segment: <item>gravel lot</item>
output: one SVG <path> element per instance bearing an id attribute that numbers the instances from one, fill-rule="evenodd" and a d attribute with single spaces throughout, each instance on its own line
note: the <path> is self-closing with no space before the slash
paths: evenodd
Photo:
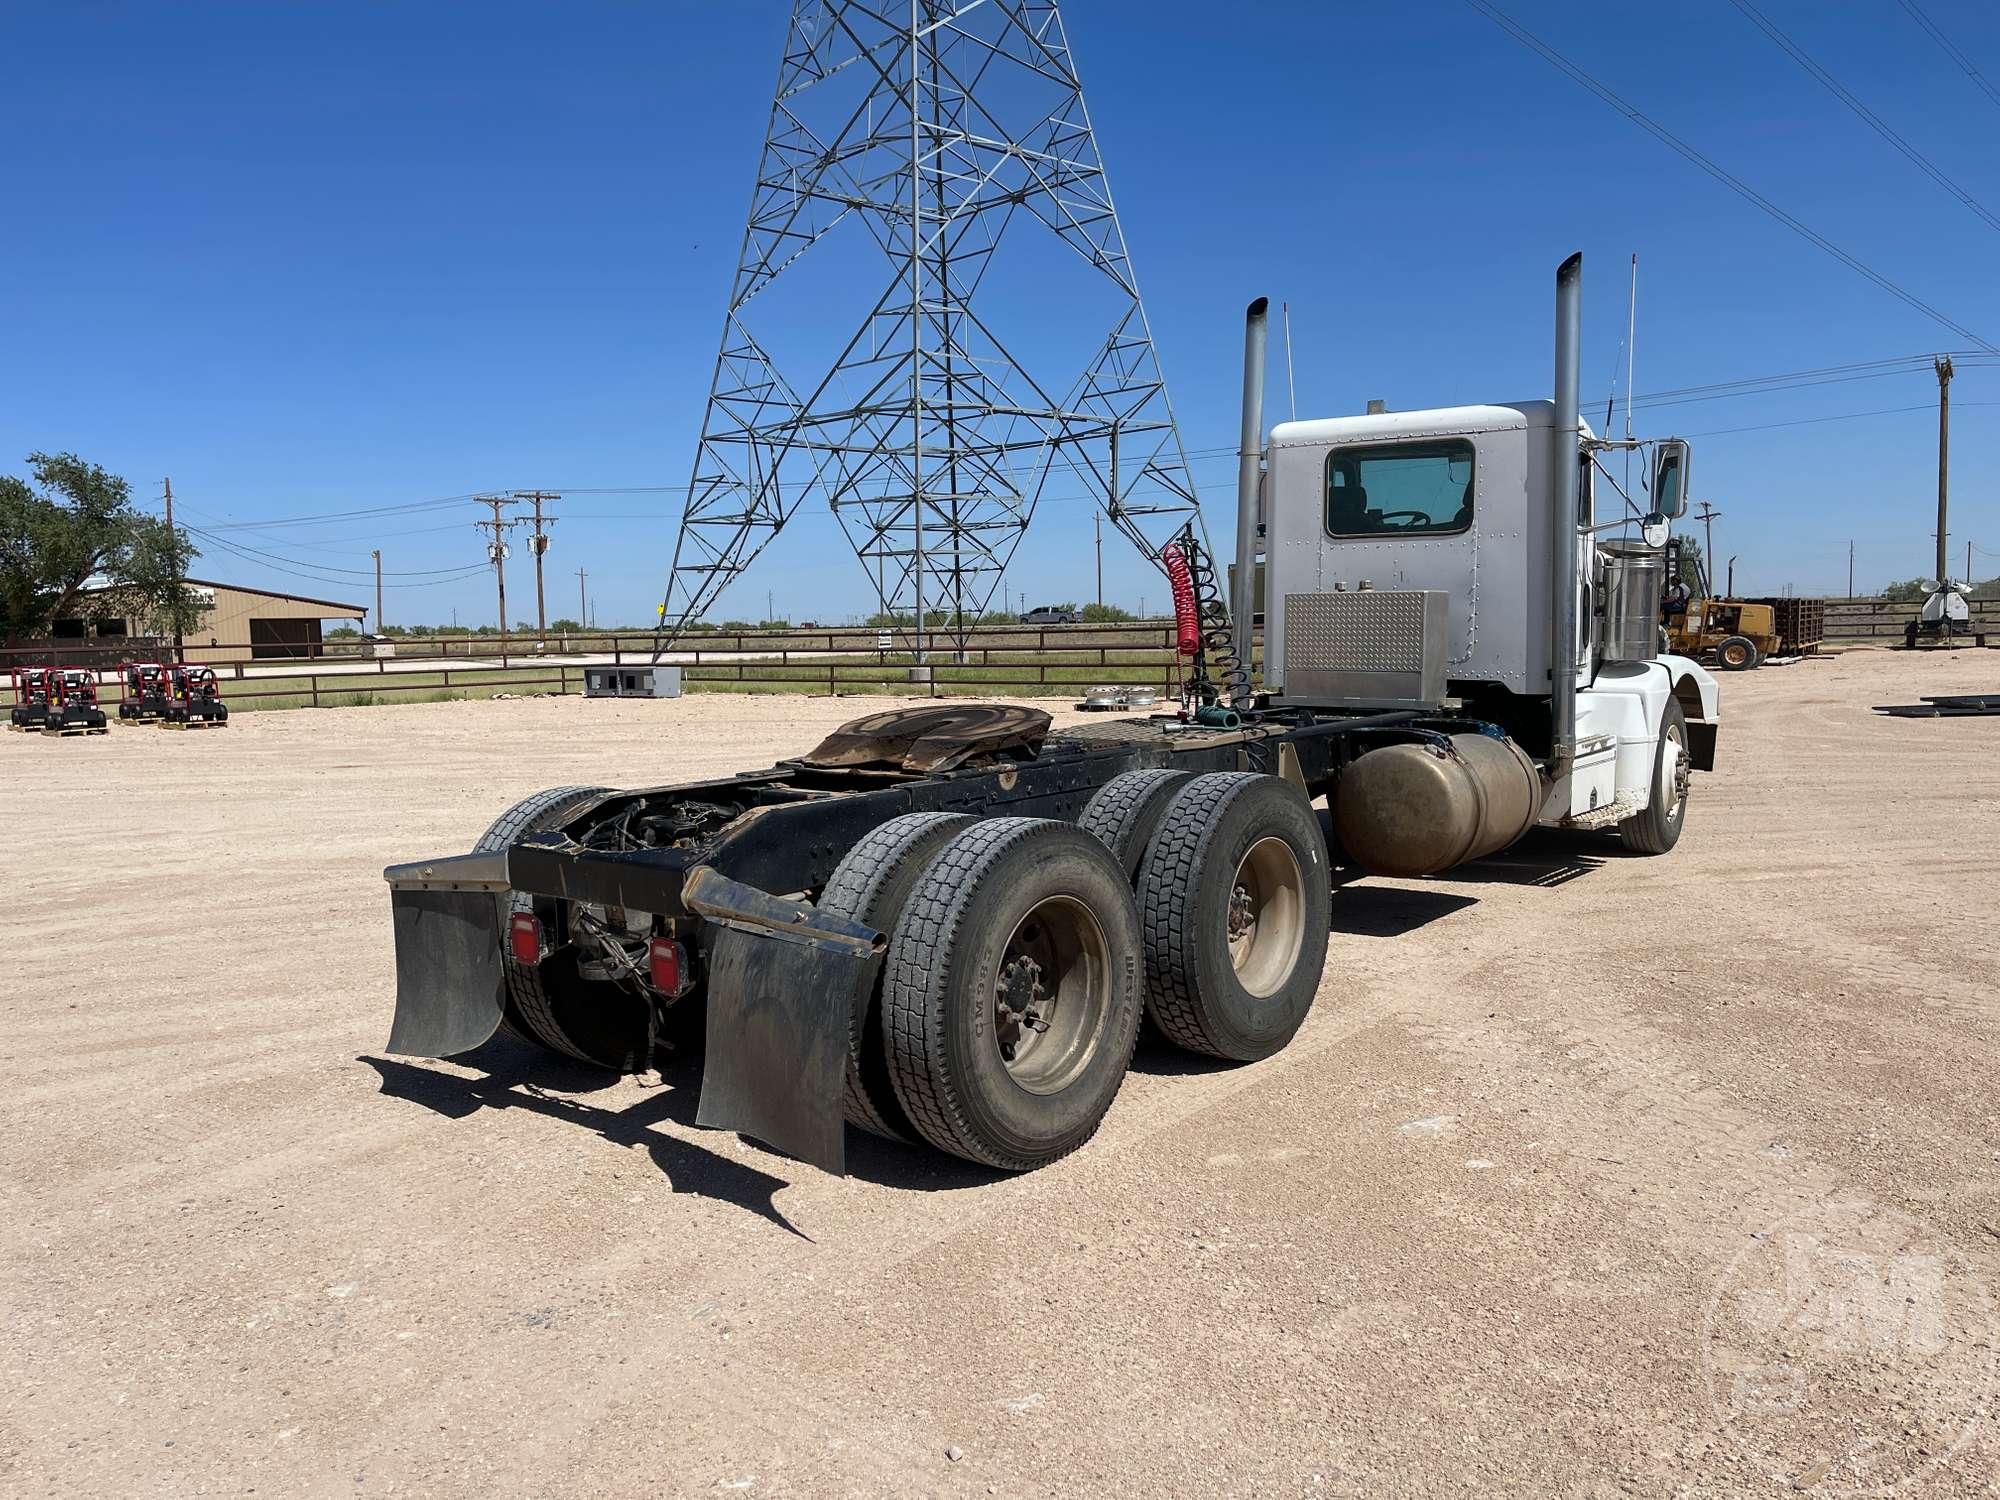
<path id="1" fill-rule="evenodd" d="M 393 982 L 384 863 L 464 848 L 506 803 L 551 783 L 661 781 L 760 766 L 885 701 L 699 697 L 665 704 L 532 700 L 247 715 L 224 733 L 0 738 L 0 895 L 10 916 L 0 1047 L 6 1070 L 0 1489 L 9 1494 L 1486 1494 L 1995 1493 L 2000 1171 L 1995 1103 L 2000 720 L 1882 721 L 1867 706 L 1937 691 L 2000 691 L 2000 655 L 1867 653 L 1726 679 L 1720 771 L 1697 781 L 1687 837 L 1665 860 L 1628 859 L 1603 840 L 1542 838 L 1449 879 L 1345 887 L 1318 1006 L 1286 1054 L 1238 1069 L 1145 1049 L 1098 1140 L 1057 1167 L 1016 1179 L 858 1137 L 843 1181 L 692 1126 L 696 1064 L 614 1083 L 497 1042 L 464 1066 L 384 1058 Z"/>

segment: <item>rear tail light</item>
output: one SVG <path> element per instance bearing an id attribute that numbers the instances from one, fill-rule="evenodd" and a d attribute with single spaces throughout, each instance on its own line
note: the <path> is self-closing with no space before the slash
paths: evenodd
<path id="1" fill-rule="evenodd" d="M 649 962 L 650 978 L 653 988 L 668 996 L 678 996 L 682 991 L 686 966 L 684 949 L 676 940 L 663 937 L 653 937 L 649 945 Z"/>
<path id="2" fill-rule="evenodd" d="M 512 956 L 521 964 L 531 966 L 539 963 L 542 956 L 542 928 L 538 919 L 531 913 L 514 913 L 510 922 L 510 941 Z"/>

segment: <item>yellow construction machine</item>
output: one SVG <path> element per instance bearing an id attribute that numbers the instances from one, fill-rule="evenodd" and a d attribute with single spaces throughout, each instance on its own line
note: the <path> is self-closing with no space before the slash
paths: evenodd
<path id="1" fill-rule="evenodd" d="M 1699 660 L 1710 659 L 1723 671 L 1751 670 L 1768 660 L 1789 661 L 1815 652 L 1824 639 L 1824 600 L 1771 596 L 1749 599 L 1711 597 L 1697 560 L 1688 557 L 1683 567 L 1677 549 L 1670 540 L 1666 590 L 1662 608 L 1663 640 L 1668 652 Z"/>

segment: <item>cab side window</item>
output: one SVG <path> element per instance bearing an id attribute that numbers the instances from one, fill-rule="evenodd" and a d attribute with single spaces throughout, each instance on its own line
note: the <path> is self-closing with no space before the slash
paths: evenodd
<path id="1" fill-rule="evenodd" d="M 1335 537 L 1397 537 L 1464 532 L 1471 526 L 1474 504 L 1474 448 L 1468 440 L 1448 439 L 1337 449 L 1327 457 L 1325 529 Z"/>

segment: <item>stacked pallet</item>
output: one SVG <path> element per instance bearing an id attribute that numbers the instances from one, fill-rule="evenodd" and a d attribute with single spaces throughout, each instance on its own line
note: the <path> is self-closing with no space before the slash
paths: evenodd
<path id="1" fill-rule="evenodd" d="M 1772 607 L 1774 614 L 1775 632 L 1780 642 L 1780 654 L 1808 653 L 1822 644 L 1826 637 L 1826 600 L 1818 598 L 1786 597 L 1763 597 L 1747 601 Z"/>

